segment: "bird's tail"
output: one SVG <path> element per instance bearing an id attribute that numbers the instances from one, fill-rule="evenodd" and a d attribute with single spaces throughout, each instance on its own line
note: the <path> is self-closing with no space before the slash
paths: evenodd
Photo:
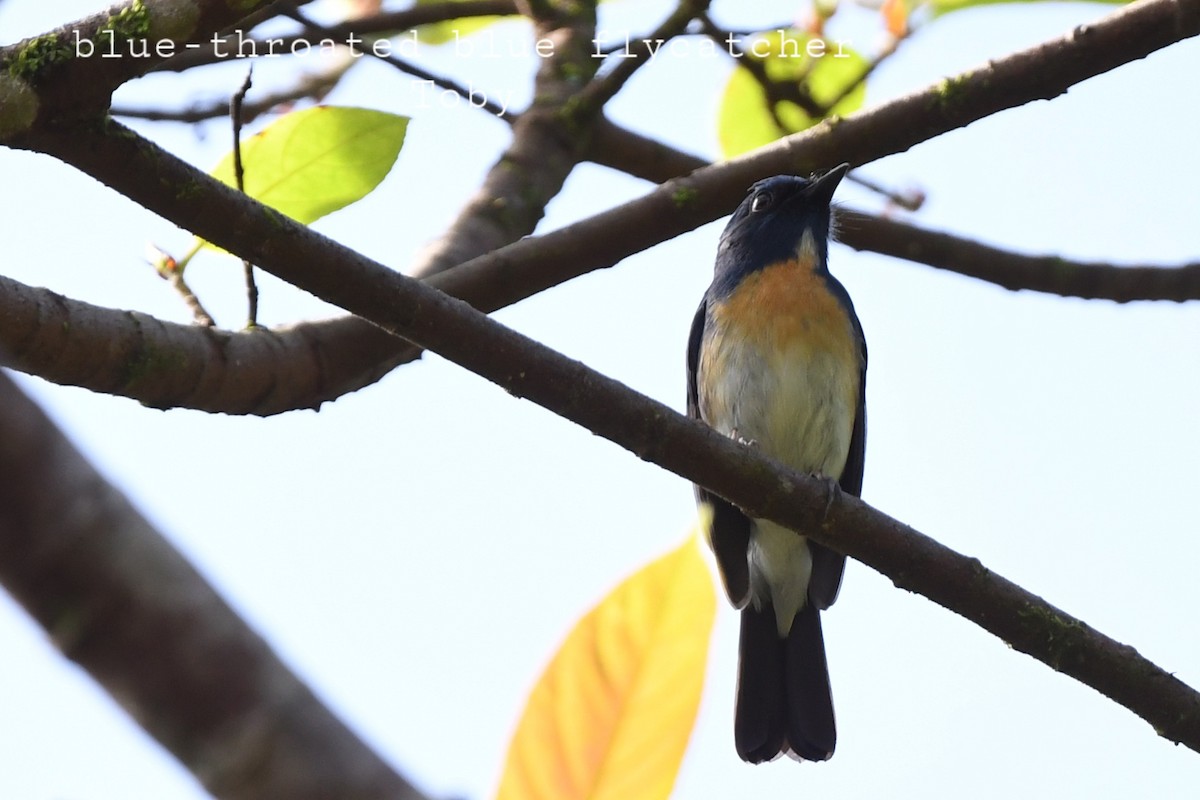
<path id="1" fill-rule="evenodd" d="M 757 763 L 771 760 L 784 752 L 804 760 L 822 761 L 831 757 L 835 747 L 836 735 L 829 679 L 819 613 L 811 603 L 798 611 L 786 639 L 778 635 L 774 610 L 769 603 L 757 609 L 750 605 L 743 609 L 739 653 L 739 672 L 735 721 L 735 741 L 738 754 L 745 761 Z"/>

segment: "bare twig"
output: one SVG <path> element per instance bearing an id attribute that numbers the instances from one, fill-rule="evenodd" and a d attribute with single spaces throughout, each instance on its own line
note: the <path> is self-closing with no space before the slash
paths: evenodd
<path id="1" fill-rule="evenodd" d="M 698 17 L 703 32 L 716 43 L 723 44 L 727 53 L 734 59 L 736 65 L 744 69 L 752 76 L 762 89 L 768 110 L 781 133 L 788 133 L 788 128 L 781 119 L 778 106 L 782 102 L 791 102 L 802 110 L 812 119 L 822 119 L 825 115 L 822 108 L 810 94 L 802 78 L 797 80 L 784 82 L 775 80 L 768 75 L 765 64 L 759 59 L 745 53 L 732 34 L 720 28 L 704 13 Z"/>
<path id="2" fill-rule="evenodd" d="M 264 95 L 252 102 L 244 102 L 242 108 L 242 121 L 246 124 L 280 106 L 304 99 L 318 99 L 329 93 L 339 82 L 353 62 L 342 62 L 330 69 L 300 76 L 295 86 Z M 113 106 L 110 112 L 112 116 L 166 122 L 194 123 L 230 115 L 230 101 L 222 99 L 176 111 L 161 109 L 145 109 L 120 106 Z"/>
<path id="3" fill-rule="evenodd" d="M 326 35 L 333 41 L 347 43 L 351 37 L 355 37 L 359 45 L 365 44 L 361 36 L 379 33 L 388 38 L 398 31 L 407 31 L 425 25 L 484 16 L 511 16 L 517 13 L 514 0 L 450 0 L 446 2 L 417 5 L 398 11 L 380 13 L 323 27 Z M 220 53 L 236 52 L 238 44 L 244 42 L 250 52 L 265 53 L 274 47 L 274 52 L 291 54 L 293 46 L 313 42 L 315 30 L 306 29 L 296 34 L 273 37 L 246 37 L 243 31 L 248 27 L 244 26 L 236 33 L 209 41 L 205 47 L 184 51 L 169 59 L 154 65 L 154 71 L 170 71 L 179 72 L 229 60 L 228 56 L 221 57 Z M 283 15 L 285 8 L 304 4 L 276 2 L 273 15 Z M 422 45 L 418 34 L 416 38 L 407 40 Z"/>
<path id="4" fill-rule="evenodd" d="M 588 84 L 581 94 L 582 101 L 589 104 L 592 109 L 599 110 L 617 93 L 642 65 L 650 63 L 664 43 L 686 31 L 689 23 L 706 12 L 712 0 L 681 0 L 678 6 L 650 35 L 639 40 L 647 52 L 638 54 L 630 53 L 619 61 L 614 67 Z M 656 48 L 651 52 L 646 48 L 647 42 Z"/>
<path id="5" fill-rule="evenodd" d="M 241 146 L 241 133 L 243 125 L 242 110 L 245 98 L 252 85 L 253 66 L 247 70 L 246 77 L 238 90 L 233 96 L 230 103 L 230 112 L 233 141 L 233 163 L 236 188 L 240 192 L 244 192 L 244 167 Z M 254 275 L 254 268 L 250 260 L 243 258 L 242 262 L 247 292 L 248 305 L 247 328 L 251 330 L 258 328 L 257 319 L 259 294 Z"/>
<path id="6" fill-rule="evenodd" d="M 890 188 L 863 176 L 857 171 L 846 176 L 848 180 L 882 197 L 895 206 L 908 211 L 918 211 L 925 201 L 925 193 L 919 190 L 901 191 Z"/>
<path id="7" fill-rule="evenodd" d="M 871 74 L 892 55 L 896 52 L 900 45 L 912 35 L 918 27 L 910 24 L 906 26 L 902 35 L 898 37 L 893 37 L 884 48 L 875 54 L 856 78 L 843 86 L 839 93 L 824 105 L 820 117 L 825 117 L 847 97 L 860 86 L 864 84 Z"/>
<path id="8" fill-rule="evenodd" d="M 146 244 L 146 259 L 156 270 L 160 277 L 168 281 L 172 287 L 181 297 L 192 313 L 194 321 L 199 325 L 210 328 L 215 326 L 215 321 L 205 309 L 184 278 L 184 270 L 179 261 L 169 254 L 152 244 Z"/>
<path id="9" fill-rule="evenodd" d="M 172 286 L 181 297 L 192 312 L 195 322 L 201 326 L 210 327 L 215 326 L 215 321 L 202 305 L 198 298 L 186 283 L 182 271 L 175 270 L 167 277 Z"/>
<path id="10" fill-rule="evenodd" d="M 441 89 L 453 92 L 474 107 L 480 108 L 502 120 L 512 123 L 517 115 L 492 101 L 488 93 L 474 91 L 453 80 L 432 73 L 393 54 L 376 53 L 374 48 L 359 49 L 358 45 L 348 43 L 353 52 L 362 52 L 394 67 L 405 74 L 433 84 Z M 285 15 L 304 25 L 306 29 L 328 37 L 337 36 L 335 31 L 310 21 L 295 8 L 284 11 Z"/>

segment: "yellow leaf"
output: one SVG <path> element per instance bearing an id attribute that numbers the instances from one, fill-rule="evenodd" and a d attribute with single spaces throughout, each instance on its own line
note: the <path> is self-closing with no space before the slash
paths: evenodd
<path id="1" fill-rule="evenodd" d="M 703 685 L 709 639 L 715 612 L 715 595 L 711 576 L 694 535 L 680 547 L 646 566 L 626 580 L 577 623 L 533 689 L 510 745 L 498 793 L 499 800 L 648 800 L 669 797 L 693 726 Z"/>

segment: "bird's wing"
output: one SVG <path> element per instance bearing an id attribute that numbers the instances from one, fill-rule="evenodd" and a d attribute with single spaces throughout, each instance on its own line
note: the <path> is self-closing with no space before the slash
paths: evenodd
<path id="1" fill-rule="evenodd" d="M 867 352 L 865 338 L 856 315 L 851 311 L 850 315 L 860 347 L 859 395 L 847 459 L 838 482 L 842 491 L 855 496 L 860 495 L 863 480 L 866 430 L 866 407 L 865 403 Z M 819 609 L 828 608 L 837 598 L 845 565 L 845 556 L 815 542 L 809 541 L 813 562 L 812 574 L 808 592 L 810 601 Z"/>
<path id="2" fill-rule="evenodd" d="M 710 543 L 715 554 L 726 592 L 732 604 L 739 609 L 749 601 L 750 592 L 747 554 L 751 522 L 738 508 L 697 484 L 695 490 L 699 502 L 709 505 L 713 511 L 709 532 Z M 707 301 L 702 301 L 694 318 L 689 335 L 687 351 L 687 412 L 689 417 L 702 420 L 699 407 L 700 356 L 707 319 Z"/>

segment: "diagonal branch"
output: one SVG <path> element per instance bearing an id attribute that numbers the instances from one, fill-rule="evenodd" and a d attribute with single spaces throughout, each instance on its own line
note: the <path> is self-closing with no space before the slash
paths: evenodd
<path id="1" fill-rule="evenodd" d="M 757 518 L 766 518 L 811 536 L 890 577 L 898 586 L 918 592 L 983 627 L 1016 648 L 1100 691 L 1151 723 L 1160 735 L 1200 752 L 1200 695 L 1129 648 L 1108 638 L 1009 581 L 850 496 L 829 497 L 824 482 L 791 471 L 599 373 L 493 321 L 465 303 L 348 250 L 292 221 L 276 218 L 277 236 L 249 247 L 228 231 L 227 219 L 249 217 L 255 204 L 228 189 L 222 202 L 202 203 L 189 223 L 198 234 L 228 249 L 236 247 L 266 270 L 397 335 L 429 349 L 500 385 L 513 395 L 526 398 L 622 446 L 642 458 L 716 492 Z M 154 146 L 123 134 L 92 136 L 82 166 L 94 174 L 106 172 L 92 159 L 124 165 L 142 161 L 137 152 Z M 158 152 L 153 184 L 164 178 L 174 157 Z"/>
<path id="2" fill-rule="evenodd" d="M 88 671 L 137 721 L 195 774 L 214 796 L 234 800 L 258 798 L 392 800 L 422 800 L 423 795 L 399 776 L 333 715 L 120 493 L 103 479 L 5 373 L 0 373 L 0 510 L 0 582 L 49 633 L 65 655 Z"/>

